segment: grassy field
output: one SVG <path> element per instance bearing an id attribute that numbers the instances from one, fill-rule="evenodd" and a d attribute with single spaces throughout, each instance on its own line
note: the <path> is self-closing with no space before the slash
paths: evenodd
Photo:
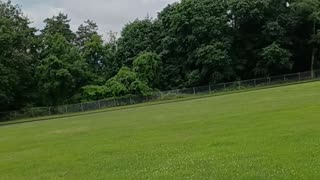
<path id="1" fill-rule="evenodd" d="M 114 111 L 53 120 L 12 125 L 0 126 L 0 179 L 129 179 L 300 179 L 319 179 L 320 172 L 320 82 L 310 83 L 207 98 Z"/>

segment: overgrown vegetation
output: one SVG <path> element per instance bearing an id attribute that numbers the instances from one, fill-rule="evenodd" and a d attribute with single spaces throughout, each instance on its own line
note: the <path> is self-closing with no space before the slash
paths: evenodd
<path id="1" fill-rule="evenodd" d="M 155 19 L 148 18 L 131 22 L 124 27 L 119 38 L 112 36 L 106 42 L 99 33 L 97 24 L 89 20 L 80 25 L 77 31 L 73 32 L 70 28 L 68 16 L 61 13 L 53 17 L 45 19 L 45 27 L 41 30 L 30 27 L 30 20 L 24 16 L 20 8 L 8 2 L 0 2 L 0 111 L 19 109 L 28 106 L 46 106 L 64 104 L 132 94 L 147 94 L 153 91 L 204 85 L 214 83 L 275 75 L 292 72 L 312 70 L 319 67 L 320 30 L 318 30 L 320 22 L 320 0 L 182 0 L 181 2 L 169 5 L 161 11 Z"/>

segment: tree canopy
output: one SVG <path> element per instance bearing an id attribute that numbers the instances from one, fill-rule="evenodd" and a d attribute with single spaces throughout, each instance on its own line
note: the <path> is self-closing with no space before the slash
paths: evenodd
<path id="1" fill-rule="evenodd" d="M 29 19 L 25 16 L 19 6 L 13 5 L 10 1 L 4 2 L 0 0 L 0 111 L 14 110 L 32 106 L 49 106 L 121 96 L 137 94 L 146 95 L 153 91 L 165 90 L 212 84 L 227 81 L 249 79 L 302 71 L 312 71 L 320 66 L 319 56 L 320 40 L 320 0 L 186 0 L 168 5 L 154 18 L 137 19 L 126 24 L 123 28 L 119 37 L 110 34 L 110 42 L 100 32 L 97 24 L 91 20 L 87 20 L 74 31 L 70 27 L 70 20 L 67 14 L 60 13 L 54 16 L 44 19 L 44 27 L 40 30 L 31 27 Z"/>

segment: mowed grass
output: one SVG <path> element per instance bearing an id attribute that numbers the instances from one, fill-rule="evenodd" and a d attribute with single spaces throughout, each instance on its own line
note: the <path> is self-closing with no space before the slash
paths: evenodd
<path id="1" fill-rule="evenodd" d="M 320 82 L 311 83 L 254 91 L 158 105 L 93 114 L 47 121 L 27 123 L 14 125 L 0 126 L 0 179 L 291 179 L 319 179 L 320 172 Z"/>

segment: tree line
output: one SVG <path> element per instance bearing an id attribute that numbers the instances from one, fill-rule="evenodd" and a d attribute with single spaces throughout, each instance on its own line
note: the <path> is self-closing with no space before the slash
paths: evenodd
<path id="1" fill-rule="evenodd" d="M 186 0 L 168 5 L 154 18 L 138 19 L 125 25 L 122 30 L 119 38 L 111 35 L 107 42 L 99 32 L 97 24 L 90 20 L 85 21 L 74 33 L 70 28 L 70 20 L 67 15 L 62 13 L 44 20 L 45 25 L 43 29 L 38 30 L 30 26 L 30 21 L 23 13 L 20 7 L 0 0 L 0 111 L 5 111 L 37 106 L 49 106 L 95 100 L 106 98 L 135 94 L 147 95 L 154 91 L 205 85 L 228 81 L 248 79 L 308 70 L 312 71 L 319 66 L 320 28 L 320 0 Z"/>

